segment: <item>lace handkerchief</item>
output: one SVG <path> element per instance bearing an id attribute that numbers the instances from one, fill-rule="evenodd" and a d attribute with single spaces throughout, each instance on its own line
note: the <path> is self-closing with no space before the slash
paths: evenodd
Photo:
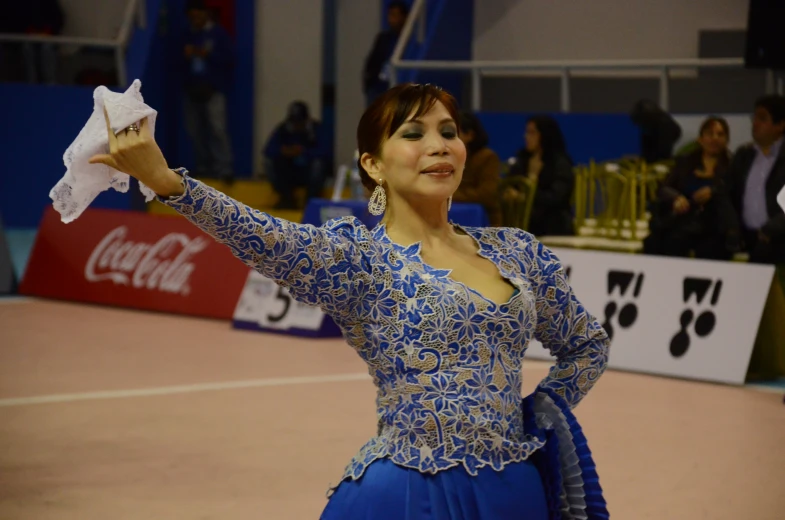
<path id="1" fill-rule="evenodd" d="M 111 188 L 124 193 L 128 191 L 130 177 L 128 175 L 103 164 L 89 164 L 89 158 L 100 153 L 108 153 L 109 145 L 105 119 L 103 112 L 105 105 L 112 129 L 115 133 L 147 117 L 151 134 L 154 135 L 157 112 L 144 103 L 141 93 L 141 83 L 137 78 L 124 93 L 114 93 L 102 85 L 94 90 L 94 106 L 92 114 L 85 125 L 71 145 L 65 151 L 63 158 L 66 169 L 65 175 L 52 189 L 49 195 L 53 202 L 53 206 L 61 215 L 61 222 L 69 223 L 78 218 L 100 193 Z M 140 188 L 148 203 L 155 196 L 154 192 L 146 186 L 140 183 Z"/>

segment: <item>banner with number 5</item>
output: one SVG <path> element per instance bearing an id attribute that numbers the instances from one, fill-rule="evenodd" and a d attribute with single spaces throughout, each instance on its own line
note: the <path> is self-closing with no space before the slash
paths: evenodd
<path id="1" fill-rule="evenodd" d="M 339 337 L 341 333 L 335 322 L 319 308 L 295 301 L 286 289 L 255 271 L 250 271 L 234 312 L 233 327 L 240 329 L 283 333 L 297 336 L 316 337 Z"/>

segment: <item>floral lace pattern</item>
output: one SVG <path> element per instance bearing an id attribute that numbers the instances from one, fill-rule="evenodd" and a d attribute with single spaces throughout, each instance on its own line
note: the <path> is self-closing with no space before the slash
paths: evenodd
<path id="1" fill-rule="evenodd" d="M 346 468 L 343 478 L 358 479 L 371 462 L 385 456 L 400 465 L 431 473 L 461 464 L 472 474 L 485 465 L 500 470 L 506 463 L 522 461 L 545 442 L 524 431 L 521 402 L 522 362 L 529 340 L 539 339 L 558 359 L 540 387 L 552 390 L 574 408 L 606 369 L 609 344 L 605 331 L 574 297 L 558 259 L 527 232 L 509 228 L 459 228 L 478 243 L 478 254 L 495 264 L 502 276 L 518 289 L 506 304 L 498 305 L 450 276 L 450 271 L 432 268 L 420 259 L 420 243 L 405 247 L 391 242 L 382 224 L 370 231 L 354 216 L 333 220 L 321 227 L 293 223 L 256 211 L 189 177 L 182 171 L 186 191 L 180 198 L 162 200 L 230 249 L 240 260 L 289 289 L 293 299 L 319 306 L 339 324 L 347 341 L 365 361 L 377 389 L 378 434 L 365 445 Z"/>

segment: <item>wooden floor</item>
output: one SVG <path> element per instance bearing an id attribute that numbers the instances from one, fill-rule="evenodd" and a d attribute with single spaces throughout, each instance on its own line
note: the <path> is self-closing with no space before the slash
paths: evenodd
<path id="1" fill-rule="evenodd" d="M 359 358 L 340 340 L 314 341 L 232 330 L 227 323 L 64 303 L 17 299 L 0 301 L 0 520 L 317 519 L 326 502 L 325 493 L 357 450 L 375 431 L 374 390 Z M 576 411 L 594 452 L 613 519 L 782 520 L 785 516 L 785 407 L 780 393 L 675 380 L 609 371 Z M 525 391 L 529 392 L 548 371 L 545 363 L 525 362 Z"/>

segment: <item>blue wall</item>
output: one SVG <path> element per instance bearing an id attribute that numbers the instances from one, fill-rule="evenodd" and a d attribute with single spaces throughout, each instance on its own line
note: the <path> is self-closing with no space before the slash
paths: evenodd
<path id="1" fill-rule="evenodd" d="M 227 99 L 228 125 L 234 153 L 235 174 L 237 178 L 250 177 L 252 173 L 253 155 L 262 151 L 253 149 L 254 79 L 254 53 L 255 9 L 253 0 L 235 0 L 235 64 L 231 89 Z M 173 141 L 167 156 L 173 166 L 193 167 L 193 149 L 182 122 L 183 118 L 180 86 L 182 81 L 178 74 L 181 69 L 182 47 L 181 43 L 187 23 L 185 12 L 186 0 L 166 0 L 168 5 L 167 28 L 159 51 L 167 56 L 168 64 L 165 73 L 169 76 L 170 89 L 165 108 L 178 123 L 170 130 Z"/>
<path id="2" fill-rule="evenodd" d="M 576 163 L 586 163 L 592 159 L 599 161 L 618 158 L 625 155 L 638 154 L 640 149 L 640 135 L 638 129 L 631 122 L 628 114 L 551 114 L 559 123 L 565 137 L 569 152 Z M 534 114 L 479 112 L 478 116 L 483 124 L 489 136 L 489 146 L 504 160 L 515 155 L 524 143 L 523 137 L 527 118 Z"/>
<path id="3" fill-rule="evenodd" d="M 63 154 L 76 137 L 93 110 L 93 88 L 12 84 L 0 84 L 0 99 L 4 99 L 3 116 L 4 124 L 0 125 L 0 187 L 0 211 L 7 227 L 36 227 L 46 206 L 50 204 L 49 191 L 65 173 Z M 130 208 L 129 196 L 113 192 L 105 192 L 96 199 L 95 205 L 99 207 Z"/>
<path id="4" fill-rule="evenodd" d="M 426 23 L 425 38 L 422 44 L 417 44 L 416 28 L 404 53 L 404 60 L 472 60 L 472 52 L 474 0 L 433 0 L 426 3 Z M 468 93 L 463 91 L 468 76 L 466 72 L 435 71 L 404 69 L 398 73 L 398 82 L 407 82 L 432 83 L 440 86 L 453 94 L 461 105 L 469 105 Z M 387 27 L 386 20 L 386 9 L 391 0 L 384 0 L 383 5 L 383 27 Z"/>
<path id="5" fill-rule="evenodd" d="M 94 87 L 35 85 L 0 83 L 0 99 L 12 101 L 5 103 L 0 135 L 0 212 L 7 227 L 37 227 L 44 209 L 51 203 L 47 193 L 66 172 L 62 156 L 92 113 Z M 181 80 L 178 75 L 181 52 L 180 40 L 185 26 L 185 0 L 147 0 L 147 24 L 144 30 L 137 29 L 131 40 L 126 59 L 129 80 L 140 77 L 145 102 L 157 110 L 156 139 L 171 166 L 192 166 L 191 151 L 182 122 Z M 237 57 L 233 90 L 229 97 L 229 116 L 238 176 L 246 176 L 251 173 L 253 154 L 252 146 L 253 112 L 253 38 L 254 28 L 253 1 L 237 0 L 236 5 Z M 120 209 L 141 209 L 144 204 L 136 186 L 132 186 L 129 194 L 120 194 L 113 191 L 103 193 L 94 201 L 94 206 Z"/>

